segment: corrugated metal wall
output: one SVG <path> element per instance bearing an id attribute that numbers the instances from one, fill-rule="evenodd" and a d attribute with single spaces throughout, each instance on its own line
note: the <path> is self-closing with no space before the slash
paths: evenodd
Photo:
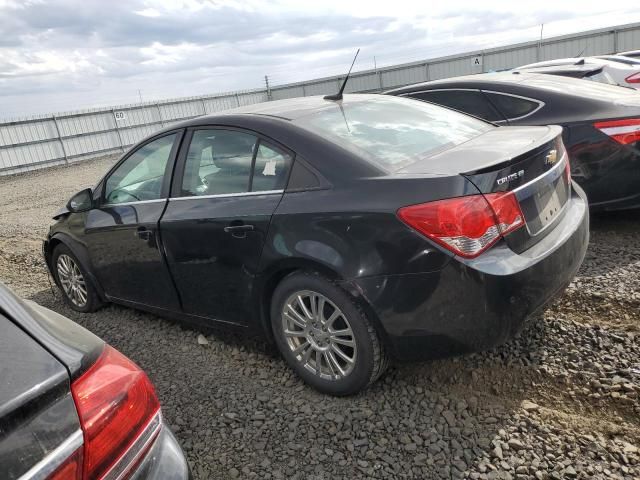
<path id="1" fill-rule="evenodd" d="M 115 107 L 62 113 L 51 116 L 36 116 L 0 124 L 0 176 L 59 164 L 68 163 L 121 151 L 161 128 L 175 122 L 236 107 L 267 101 L 270 95 L 273 100 L 295 97 L 336 93 L 344 77 L 337 76 L 273 87 L 269 93 L 264 89 Z M 599 55 L 640 48 L 640 23 L 545 39 L 542 43 L 528 42 L 504 47 L 353 73 L 347 87 L 347 92 L 376 92 L 409 84 L 455 76 L 506 69 L 538 61 L 580 55 Z"/>

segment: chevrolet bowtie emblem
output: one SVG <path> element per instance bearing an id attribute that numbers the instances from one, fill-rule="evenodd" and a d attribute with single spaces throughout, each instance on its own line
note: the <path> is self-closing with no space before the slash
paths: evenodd
<path id="1" fill-rule="evenodd" d="M 557 159 L 557 150 L 555 149 L 551 149 L 545 158 L 545 165 L 553 165 L 556 163 Z"/>

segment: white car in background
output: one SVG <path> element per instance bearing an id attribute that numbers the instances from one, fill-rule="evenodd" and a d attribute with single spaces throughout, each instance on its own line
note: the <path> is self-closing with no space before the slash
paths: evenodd
<path id="1" fill-rule="evenodd" d="M 633 88 L 640 89 L 640 60 L 619 55 L 608 55 L 606 56 L 569 58 L 552 60 L 534 63 L 515 68 L 516 71 L 522 71 L 542 73 L 579 78 Z"/>
<path id="2" fill-rule="evenodd" d="M 635 50 L 631 51 L 621 52 L 616 55 L 620 56 L 624 56 L 630 58 L 639 59 L 640 61 L 640 50 Z"/>

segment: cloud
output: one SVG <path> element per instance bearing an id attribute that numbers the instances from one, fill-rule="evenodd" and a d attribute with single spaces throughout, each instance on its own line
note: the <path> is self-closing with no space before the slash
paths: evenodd
<path id="1" fill-rule="evenodd" d="M 473 1 L 416 3 L 399 0 L 390 4 L 375 4 L 363 1 L 327 0 L 315 3 L 302 3 L 291 0 L 245 0 L 135 0 L 106 2 L 102 0 L 0 0 L 0 100 L 5 115 L 78 108 L 105 102 L 118 103 L 136 100 L 139 88 L 147 99 L 260 87 L 266 74 L 275 83 L 283 83 L 343 72 L 347 68 L 356 48 L 363 48 L 356 69 L 372 67 L 374 55 L 379 66 L 537 38 L 540 23 L 562 26 L 563 32 L 586 28 L 585 18 L 602 22 L 609 18 L 628 22 L 640 18 L 640 9 L 632 2 L 619 1 L 616 18 L 607 6 L 585 6 L 573 0 L 557 8 L 549 0 L 511 6 L 494 0 L 486 0 L 480 9 Z"/>

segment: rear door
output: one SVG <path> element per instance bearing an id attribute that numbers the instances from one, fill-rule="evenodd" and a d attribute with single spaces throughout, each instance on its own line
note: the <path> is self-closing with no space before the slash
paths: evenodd
<path id="1" fill-rule="evenodd" d="M 150 140 L 133 151 L 118 164 L 106 177 L 98 206 L 87 213 L 85 224 L 85 239 L 95 273 L 108 296 L 116 299 L 177 311 L 180 307 L 177 295 L 159 247 L 158 223 L 166 206 L 174 160 L 183 132 L 183 130 L 163 134 Z"/>
<path id="2" fill-rule="evenodd" d="M 172 194 L 160 223 L 160 229 L 169 267 L 181 298 L 184 312 L 196 316 L 240 324 L 247 324 L 252 315 L 250 297 L 253 279 L 257 273 L 260 258 L 272 215 L 281 199 L 293 159 L 293 153 L 253 133 L 237 129 L 207 127 L 188 131 L 178 162 L 172 188 Z"/>

